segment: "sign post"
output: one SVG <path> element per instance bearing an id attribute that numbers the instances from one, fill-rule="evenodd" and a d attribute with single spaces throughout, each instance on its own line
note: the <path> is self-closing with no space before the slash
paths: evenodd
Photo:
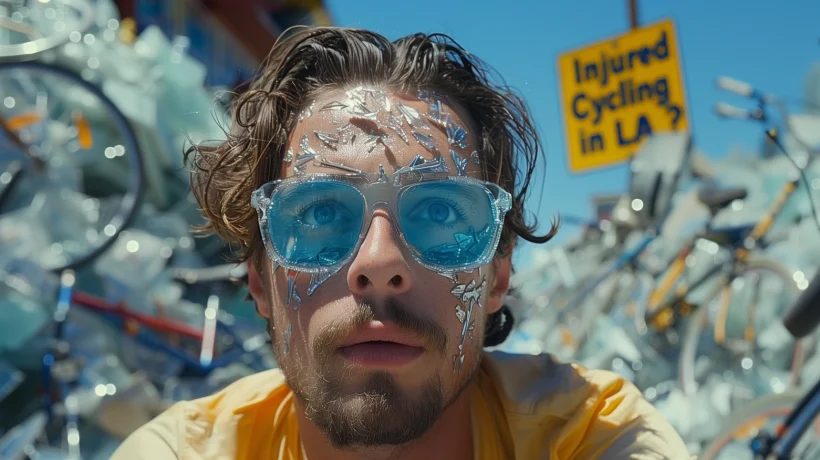
<path id="1" fill-rule="evenodd" d="M 559 56 L 558 63 L 559 79 L 569 170 L 576 173 L 614 165 L 628 161 L 645 137 L 657 132 L 686 131 L 689 127 L 683 79 L 675 27 L 673 20 L 664 20 Z M 637 11 L 630 8 L 630 22 L 637 22 Z"/>

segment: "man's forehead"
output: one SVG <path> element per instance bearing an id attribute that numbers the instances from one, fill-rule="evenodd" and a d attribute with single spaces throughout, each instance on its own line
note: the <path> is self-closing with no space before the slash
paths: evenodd
<path id="1" fill-rule="evenodd" d="M 480 177 L 476 138 L 470 129 L 463 112 L 441 95 L 426 90 L 414 95 L 373 87 L 360 86 L 349 89 L 333 89 L 319 94 L 299 116 L 299 121 L 291 137 L 286 158 L 287 176 L 323 172 L 377 172 L 380 164 L 388 175 L 413 163 L 433 161 L 446 164 L 451 175 L 466 175 Z"/>

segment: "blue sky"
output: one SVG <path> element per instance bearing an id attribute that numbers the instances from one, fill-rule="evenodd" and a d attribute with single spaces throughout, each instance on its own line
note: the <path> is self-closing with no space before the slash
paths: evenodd
<path id="1" fill-rule="evenodd" d="M 624 32 L 628 27 L 626 1 L 604 0 L 566 1 L 530 0 L 507 1 L 469 0 L 418 0 L 406 1 L 350 0 L 326 0 L 336 25 L 372 29 L 392 39 L 415 32 L 445 32 L 499 71 L 509 85 L 526 98 L 548 153 L 545 173 L 541 170 L 528 207 L 538 215 L 542 228 L 548 225 L 550 216 L 558 213 L 592 217 L 589 196 L 597 194 L 623 192 L 627 183 L 627 169 L 621 166 L 580 174 L 571 174 L 567 167 L 556 68 L 557 56 L 563 52 Z M 754 150 L 761 140 L 761 127 L 745 122 L 720 120 L 713 114 L 714 103 L 728 98 L 713 87 L 717 75 L 728 75 L 745 80 L 764 90 L 798 103 L 803 93 L 807 71 L 813 63 L 820 62 L 820 3 L 816 0 L 792 0 L 777 2 L 758 0 L 681 0 L 639 1 L 640 21 L 647 24 L 669 17 L 675 18 L 683 65 L 690 123 L 697 148 L 713 158 L 719 158 L 736 146 Z M 557 244 L 576 231 L 567 225 L 553 244 Z M 527 266 L 526 245 L 517 257 L 520 268 Z"/>

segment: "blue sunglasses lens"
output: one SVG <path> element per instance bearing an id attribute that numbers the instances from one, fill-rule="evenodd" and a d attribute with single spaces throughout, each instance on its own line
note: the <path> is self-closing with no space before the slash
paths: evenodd
<path id="1" fill-rule="evenodd" d="M 496 214 L 493 198 L 482 185 L 453 181 L 437 181 L 417 184 L 405 189 L 399 199 L 398 206 L 400 225 L 407 241 L 416 251 L 419 257 L 427 264 L 452 269 L 473 265 L 484 257 L 491 249 L 496 224 L 494 220 Z"/>
<path id="2" fill-rule="evenodd" d="M 437 181 L 416 184 L 404 189 L 398 197 L 397 209 L 399 226 L 408 244 L 423 263 L 447 270 L 455 270 L 478 263 L 491 251 L 496 227 L 494 199 L 483 186 L 459 181 Z M 268 232 L 270 241 L 275 250 L 289 265 L 308 269 L 334 266 L 346 259 L 356 247 L 363 228 L 365 205 L 364 197 L 353 185 L 338 181 L 317 180 L 288 184 L 274 190 L 268 212 Z"/>
<path id="3" fill-rule="evenodd" d="M 268 229 L 270 241 L 273 247 L 288 263 L 306 268 L 319 268 L 332 266 L 349 256 L 355 247 L 361 232 L 365 206 L 364 198 L 353 186 L 341 182 L 321 181 L 309 181 L 291 185 L 274 190 L 268 214 Z"/>

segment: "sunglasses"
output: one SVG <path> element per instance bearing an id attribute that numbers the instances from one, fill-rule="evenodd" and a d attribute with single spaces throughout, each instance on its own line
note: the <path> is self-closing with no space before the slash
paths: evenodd
<path id="1" fill-rule="evenodd" d="M 505 215 L 511 208 L 511 194 L 495 184 L 464 176 L 448 176 L 431 180 L 390 181 L 383 173 L 377 176 L 370 174 L 314 174 L 298 176 L 266 183 L 253 193 L 251 203 L 257 212 L 260 230 L 268 255 L 273 262 L 288 269 L 309 273 L 334 273 L 353 259 L 366 235 L 375 209 L 381 208 L 388 212 L 397 233 L 413 258 L 424 267 L 442 273 L 468 271 L 487 264 L 492 260 L 498 245 Z"/>

